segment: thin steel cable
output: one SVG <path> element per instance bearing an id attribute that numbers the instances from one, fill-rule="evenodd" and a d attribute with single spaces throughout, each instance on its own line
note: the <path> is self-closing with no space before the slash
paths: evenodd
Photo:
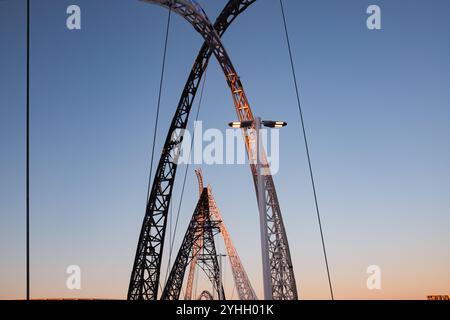
<path id="1" fill-rule="evenodd" d="M 183 180 L 182 189 L 179 202 L 175 224 L 173 234 L 171 237 L 172 239 L 168 242 L 170 243 L 169 256 L 166 275 L 165 283 L 166 285 L 167 278 L 169 271 L 173 250 L 173 246 L 177 230 L 181 209 L 185 188 L 187 177 L 187 175 L 190 165 L 191 164 L 187 163 L 185 171 Z M 194 124 L 198 119 L 202 103 L 207 73 L 208 67 L 206 67 L 200 94 L 196 116 Z M 195 128 L 194 128 L 190 147 L 188 159 L 190 158 L 192 151 L 194 139 L 195 132 Z"/>
<path id="2" fill-rule="evenodd" d="M 154 155 L 158 125 L 160 109 L 161 100 L 164 78 L 165 68 L 167 48 L 169 33 L 170 29 L 171 13 L 172 11 L 170 7 L 169 10 L 167 21 L 165 37 L 164 48 L 163 58 L 160 79 L 158 98 L 156 114 L 155 121 L 153 139 L 151 157 L 150 165 L 150 169 L 148 183 L 148 188 L 147 192 L 146 205 L 148 204 L 150 191 L 151 181 L 153 166 Z"/>
<path id="3" fill-rule="evenodd" d="M 316 211 L 318 220 L 325 263 L 326 267 L 331 299 L 334 300 L 334 296 L 328 261 L 325 243 L 319 209 L 317 195 L 316 191 L 314 178 L 310 156 L 307 136 L 305 127 L 303 114 L 302 107 L 299 94 L 299 90 L 293 60 L 291 47 L 285 14 L 284 9 L 283 2 L 284 1 L 280 0 L 280 4 L 284 27 L 287 44 L 289 53 L 290 62 L 292 73 L 296 94 L 302 129 L 304 141 L 307 157 L 310 175 L 314 198 Z"/>
<path id="4" fill-rule="evenodd" d="M 30 300 L 30 232 L 29 228 L 30 220 L 30 175 L 29 176 L 30 168 L 30 146 L 30 85 L 30 0 L 27 0 L 26 17 L 27 20 L 26 25 L 26 44 L 27 48 L 26 69 L 26 300 Z"/>

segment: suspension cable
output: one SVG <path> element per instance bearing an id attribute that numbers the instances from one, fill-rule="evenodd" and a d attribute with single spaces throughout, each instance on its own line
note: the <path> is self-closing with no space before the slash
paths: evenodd
<path id="1" fill-rule="evenodd" d="M 171 262 L 171 259 L 173 251 L 173 246 L 177 230 L 181 208 L 182 203 L 184 194 L 188 171 L 190 166 L 189 162 L 188 162 L 185 169 L 181 193 L 179 202 L 177 212 L 173 233 L 169 242 L 170 247 L 169 252 L 169 256 L 165 280 L 165 284 L 166 284 L 170 266 Z M 194 124 L 198 121 L 200 111 L 202 103 L 205 85 L 208 67 L 208 65 L 205 70 L 205 74 L 204 75 L 197 109 L 196 116 Z M 190 158 L 192 151 L 194 139 L 195 132 L 195 128 L 194 128 L 190 147 L 188 159 Z"/>
<path id="2" fill-rule="evenodd" d="M 289 35 L 287 25 L 284 9 L 283 2 L 284 1 L 280 0 L 280 4 L 284 27 L 288 50 L 289 52 L 290 63 L 292 72 L 293 80 L 295 88 L 298 107 L 301 123 L 304 142 L 307 158 L 309 169 L 310 176 L 313 192 L 317 216 L 321 238 L 322 245 L 325 263 L 327 272 L 328 282 L 330 291 L 331 299 L 334 300 L 334 296 L 328 261 L 327 256 L 325 243 L 322 226 L 317 196 L 314 178 L 311 161 L 307 137 L 304 120 L 302 107 L 299 94 L 299 90 L 294 65 Z"/>
<path id="3" fill-rule="evenodd" d="M 165 38 L 164 47 L 163 57 L 161 71 L 159 89 L 156 114 L 155 121 L 153 137 L 152 151 L 151 154 L 150 169 L 148 183 L 147 196 L 146 201 L 146 205 L 148 204 L 150 192 L 152 172 L 153 168 L 153 164 L 155 148 L 159 117 L 161 100 L 163 86 L 165 69 L 166 57 L 168 40 L 170 28 L 171 14 L 172 11 L 170 7 L 167 19 Z"/>
<path id="4" fill-rule="evenodd" d="M 30 0 L 27 0 L 26 17 L 27 20 L 26 25 L 26 45 L 27 49 L 26 66 L 26 300 L 30 300 Z"/>

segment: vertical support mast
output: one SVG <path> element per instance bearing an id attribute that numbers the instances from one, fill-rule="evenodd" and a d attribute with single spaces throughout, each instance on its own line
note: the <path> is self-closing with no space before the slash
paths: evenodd
<path id="1" fill-rule="evenodd" d="M 260 117 L 256 117 L 254 121 L 254 126 L 256 138 L 256 155 L 257 195 L 260 223 L 261 252 L 263 274 L 264 296 L 264 300 L 272 300 L 272 282 L 270 270 L 270 264 L 269 249 L 268 247 L 269 241 L 267 229 L 268 229 L 266 209 L 266 197 L 264 185 L 264 175 L 262 163 L 263 148 L 260 129 L 262 125 Z"/>

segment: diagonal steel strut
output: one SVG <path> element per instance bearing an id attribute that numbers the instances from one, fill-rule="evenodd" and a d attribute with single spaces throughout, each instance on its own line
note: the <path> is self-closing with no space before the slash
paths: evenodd
<path id="1" fill-rule="evenodd" d="M 273 299 L 282 300 L 296 300 L 298 296 L 288 242 L 275 188 L 266 157 L 264 155 L 263 160 L 263 166 L 265 171 L 264 180 L 264 186 L 267 200 L 266 209 L 268 228 L 268 241 L 271 277 L 272 279 L 272 295 Z M 203 9 L 193 0 L 142 0 L 145 2 L 156 4 L 168 8 L 186 19 L 210 46 L 224 73 L 231 91 L 236 111 L 240 121 L 253 121 L 253 115 L 241 81 L 221 41 L 220 36 L 212 25 Z M 254 147 L 256 139 L 254 130 L 243 128 L 243 133 L 248 155 L 251 163 L 251 168 L 256 189 L 256 167 L 254 163 L 256 156 L 254 151 Z"/>
<path id="2" fill-rule="evenodd" d="M 164 243 L 167 220 L 167 215 L 177 169 L 177 155 L 183 135 L 183 130 L 186 129 L 193 102 L 203 75 L 213 51 L 209 44 L 205 42 L 202 47 L 194 63 L 171 123 L 154 177 L 139 238 L 128 290 L 127 299 L 136 300 L 142 299 L 151 300 L 157 300 L 160 277 L 161 261 Z M 230 0 L 226 5 L 217 19 L 214 27 L 218 35 L 222 36 L 229 26 L 236 18 L 241 13 L 256 0 Z"/>

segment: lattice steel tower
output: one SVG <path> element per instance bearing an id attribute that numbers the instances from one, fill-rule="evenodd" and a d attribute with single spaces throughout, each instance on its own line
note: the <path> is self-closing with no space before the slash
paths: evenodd
<path id="1" fill-rule="evenodd" d="M 210 186 L 205 188 L 203 184 L 203 178 L 201 170 L 197 168 L 196 173 L 198 179 L 199 191 L 199 200 L 177 256 L 169 276 L 161 298 L 165 300 L 178 300 L 182 287 L 186 269 L 190 265 L 184 300 L 192 300 L 192 295 L 194 278 L 196 267 L 200 267 L 205 273 L 213 285 L 218 297 L 225 299 L 225 296 L 222 284 L 219 280 L 221 271 L 217 263 L 217 253 L 215 248 L 214 235 L 219 233 L 222 235 L 230 262 L 235 283 L 240 300 L 257 300 L 257 297 L 251 285 L 247 275 L 218 208 Z"/>

